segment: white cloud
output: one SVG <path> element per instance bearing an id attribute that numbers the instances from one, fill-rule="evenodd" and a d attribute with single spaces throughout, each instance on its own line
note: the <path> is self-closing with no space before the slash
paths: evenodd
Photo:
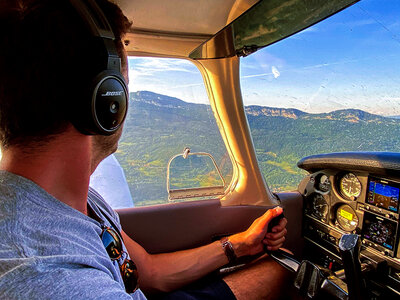
<path id="1" fill-rule="evenodd" d="M 130 57 L 129 60 L 130 68 L 130 72 L 133 71 L 137 74 L 143 76 L 151 76 L 156 73 L 163 72 L 177 72 L 194 73 L 198 73 L 197 68 L 193 64 L 188 61 L 180 59 L 151 58 L 136 58 Z"/>
<path id="2" fill-rule="evenodd" d="M 272 66 L 271 71 L 272 69 L 272 73 L 275 78 L 278 78 L 280 75 L 280 73 L 278 69 L 274 66 Z"/>

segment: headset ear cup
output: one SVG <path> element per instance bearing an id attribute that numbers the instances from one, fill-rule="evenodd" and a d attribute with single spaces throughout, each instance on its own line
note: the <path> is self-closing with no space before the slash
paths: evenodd
<path id="1" fill-rule="evenodd" d="M 103 62 L 103 71 L 95 77 L 91 86 L 86 95 L 78 96 L 77 100 L 81 103 L 77 103 L 71 99 L 73 104 L 69 107 L 70 111 L 71 120 L 74 125 L 81 133 L 86 134 L 110 135 L 116 132 L 121 126 L 126 116 L 128 105 L 129 96 L 126 83 L 121 73 L 121 59 L 116 48 L 115 41 L 115 36 L 107 19 L 95 0 L 70 0 L 71 5 L 75 8 L 86 24 L 89 31 L 94 38 L 101 40 L 104 48 L 103 55 L 98 62 L 100 67 L 103 56 L 107 59 Z"/>
<path id="2" fill-rule="evenodd" d="M 116 132 L 121 126 L 127 114 L 129 96 L 127 86 L 124 79 L 119 73 L 110 70 L 106 70 L 97 75 L 94 80 L 88 96 L 90 99 L 83 108 L 75 119 L 79 121 L 73 123 L 80 132 L 86 134 L 110 135 Z"/>
<path id="3" fill-rule="evenodd" d="M 100 74 L 101 79 L 93 90 L 92 107 L 92 118 L 98 130 L 97 134 L 109 135 L 114 133 L 122 124 L 125 119 L 127 113 L 129 96 L 126 84 L 121 75 L 113 71 L 105 71 Z"/>

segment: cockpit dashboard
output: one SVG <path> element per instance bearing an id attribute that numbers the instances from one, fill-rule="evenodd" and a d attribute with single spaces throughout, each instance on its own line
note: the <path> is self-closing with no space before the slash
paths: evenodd
<path id="1" fill-rule="evenodd" d="M 362 244 L 360 257 L 361 261 L 368 260 L 375 262 L 384 262 L 385 268 L 385 275 L 378 279 L 378 283 L 397 293 L 400 291 L 400 230 L 399 226 L 400 198 L 400 154 L 394 153 L 336 153 L 306 157 L 299 162 L 298 166 L 310 172 L 299 185 L 299 190 L 304 197 L 303 234 L 306 244 L 304 256 L 313 259 L 320 258 L 315 262 L 334 271 L 343 268 L 340 256 L 339 241 L 343 234 L 354 233 L 360 235 Z"/>

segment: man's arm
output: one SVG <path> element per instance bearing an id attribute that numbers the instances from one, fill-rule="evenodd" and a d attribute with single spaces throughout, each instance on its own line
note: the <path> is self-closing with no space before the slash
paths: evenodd
<path id="1" fill-rule="evenodd" d="M 148 254 L 140 245 L 131 239 L 122 231 L 125 244 L 131 257 L 137 265 L 138 271 L 140 276 L 139 281 L 140 287 L 145 291 L 162 291 L 166 292 L 174 290 L 194 281 L 202 277 L 228 263 L 228 260 L 219 241 L 197 248 L 169 253 L 152 255 Z M 287 219 L 283 218 L 272 230 L 272 233 L 267 233 L 268 223 L 275 217 L 282 213 L 282 208 L 269 209 L 264 215 L 255 220 L 252 224 L 246 231 L 230 236 L 229 240 L 232 244 L 237 257 L 256 254 L 262 252 L 265 244 L 271 250 L 276 250 L 281 247 L 285 239 Z"/>

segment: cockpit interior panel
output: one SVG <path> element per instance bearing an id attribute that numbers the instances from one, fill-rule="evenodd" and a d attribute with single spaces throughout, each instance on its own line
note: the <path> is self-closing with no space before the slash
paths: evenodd
<path id="1" fill-rule="evenodd" d="M 397 170 L 400 155 L 391 153 L 335 153 L 324 155 L 312 156 L 302 159 L 298 165 L 310 172 L 298 187 L 304 197 L 303 232 L 306 246 L 304 252 L 305 258 L 314 259 L 318 256 L 318 263 L 324 267 L 334 271 L 344 268 L 339 249 L 339 241 L 344 234 L 351 233 L 358 234 L 361 238 L 361 250 L 360 257 L 361 261 L 378 261 L 386 268 L 379 278 L 370 279 L 369 283 L 380 285 L 392 290 L 399 290 L 400 284 L 400 247 L 399 224 L 400 174 Z"/>

